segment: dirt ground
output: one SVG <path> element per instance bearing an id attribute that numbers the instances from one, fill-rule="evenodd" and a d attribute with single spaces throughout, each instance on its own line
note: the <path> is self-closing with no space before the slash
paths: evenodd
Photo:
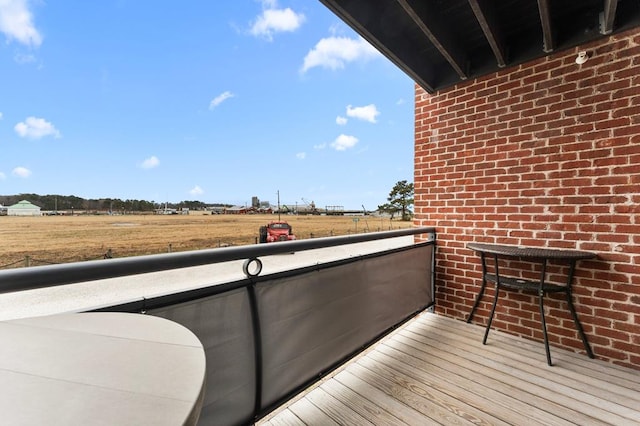
<path id="1" fill-rule="evenodd" d="M 101 259 L 110 254 L 113 258 L 211 248 L 234 245 L 256 244 L 260 226 L 277 219 L 277 215 L 212 215 L 192 211 L 190 215 L 121 215 L 117 216 L 97 215 L 24 217 L 0 216 L 0 240 L 3 244 L 0 250 L 0 269 Z M 371 216 L 300 216 L 288 215 L 281 217 L 292 226 L 297 238 L 302 239 L 370 232 L 412 227 L 412 223 Z"/>

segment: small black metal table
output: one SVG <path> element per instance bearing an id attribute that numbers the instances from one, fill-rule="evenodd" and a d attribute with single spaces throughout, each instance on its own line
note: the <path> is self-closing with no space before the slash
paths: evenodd
<path id="1" fill-rule="evenodd" d="M 494 282 L 496 289 L 490 316 L 486 327 L 483 344 L 486 344 L 487 339 L 494 315 L 500 291 L 506 289 L 537 292 L 539 299 L 539 306 L 547 360 L 548 366 L 552 365 L 550 354 L 544 310 L 544 294 L 549 293 L 565 293 L 567 302 L 577 330 L 581 338 L 586 351 L 590 358 L 595 358 L 578 317 L 572 301 L 572 282 L 577 260 L 596 258 L 596 253 L 572 250 L 564 250 L 492 244 L 471 243 L 466 246 L 480 255 L 482 266 L 482 285 L 466 322 L 471 322 L 475 311 L 484 293 L 487 282 Z M 528 261 L 539 261 L 541 265 L 540 279 L 536 280 L 531 280 L 499 275 L 498 257 L 519 258 Z M 547 263 L 550 260 L 565 262 L 569 265 L 566 284 L 558 284 L 545 281 Z M 486 257 L 493 256 L 494 264 L 492 273 L 488 272 Z"/>

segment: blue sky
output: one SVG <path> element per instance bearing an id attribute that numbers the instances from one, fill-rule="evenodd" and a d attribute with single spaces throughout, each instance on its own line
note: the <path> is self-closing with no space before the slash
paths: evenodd
<path id="1" fill-rule="evenodd" d="M 0 195 L 24 193 L 74 195 L 86 198 L 142 199 L 156 202 L 190 200 L 250 205 L 252 195 L 275 204 L 278 190 L 283 204 L 313 201 L 320 207 L 339 204 L 347 208 L 373 208 L 383 203 L 397 180 L 413 180 L 413 82 L 316 0 L 250 0 L 165 2 L 137 0 L 88 1 L 0 0 Z"/>

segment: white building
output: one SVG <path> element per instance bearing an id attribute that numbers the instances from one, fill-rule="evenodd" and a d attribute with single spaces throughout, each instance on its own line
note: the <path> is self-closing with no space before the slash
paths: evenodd
<path id="1" fill-rule="evenodd" d="M 7 216 L 42 216 L 41 208 L 25 200 L 23 200 L 15 204 L 7 207 Z"/>

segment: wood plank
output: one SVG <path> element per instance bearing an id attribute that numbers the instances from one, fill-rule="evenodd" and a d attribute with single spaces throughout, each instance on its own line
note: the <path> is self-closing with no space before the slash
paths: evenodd
<path id="1" fill-rule="evenodd" d="M 640 371 L 635 370 L 591 359 L 583 355 L 562 349 L 554 349 L 554 359 L 561 358 L 571 361 L 558 368 L 550 367 L 530 370 L 534 375 L 545 376 L 548 380 L 572 387 L 578 392 L 588 394 L 595 398 L 587 402 L 608 411 L 615 416 L 621 415 L 633 422 L 640 422 L 638 411 L 640 404 Z M 511 336 L 505 333 L 497 332 L 494 336 L 500 341 L 500 345 L 495 344 L 495 350 L 488 347 L 492 345 L 481 346 L 491 351 L 504 351 L 503 356 L 512 357 L 518 352 L 525 358 L 530 356 L 532 348 L 541 350 L 542 344 L 528 340 Z M 423 328 L 428 325 L 429 334 L 440 330 L 443 336 L 453 334 L 457 336 L 463 335 L 472 336 L 471 330 L 478 327 L 470 328 L 460 321 L 428 318 L 428 320 L 415 325 Z M 447 329 L 440 327 L 446 322 Z M 517 364 L 516 368 L 525 368 Z M 481 338 L 478 334 L 478 343 Z"/>
<path id="2" fill-rule="evenodd" d="M 337 375 L 335 379 L 344 386 L 361 395 L 366 395 L 367 399 L 393 413 L 403 422 L 410 425 L 415 425 L 433 423 L 433 419 L 430 419 L 416 409 L 372 385 L 348 371 L 345 370 Z"/>
<path id="3" fill-rule="evenodd" d="M 303 398 L 298 400 L 289 407 L 289 410 L 299 418 L 307 425 L 329 425 L 327 426 L 339 425 L 333 419 L 305 398 Z"/>
<path id="4" fill-rule="evenodd" d="M 553 380 L 569 384 L 581 391 L 587 392 L 599 398 L 626 406 L 635 412 L 640 403 L 640 371 L 628 369 L 622 369 L 618 366 L 591 359 L 565 350 L 554 350 L 554 359 L 566 357 L 570 362 L 565 363 L 550 368 L 542 369 L 543 373 L 550 374 Z M 512 354 L 519 353 L 523 356 L 527 356 L 531 351 L 527 348 L 509 344 L 523 339 L 518 339 L 511 336 L 501 334 L 493 346 L 499 348 L 487 350 L 504 350 Z M 439 329 L 444 333 L 464 333 L 458 330 L 447 330 Z"/>
<path id="5" fill-rule="evenodd" d="M 602 409 L 601 406 L 607 402 L 560 382 L 555 382 L 547 370 L 540 368 L 533 372 L 524 370 L 528 358 L 522 358 L 521 362 L 512 362 L 508 356 L 492 356 L 491 352 L 483 352 L 480 356 L 478 349 L 473 350 L 456 340 L 450 340 L 447 344 L 451 353 L 460 352 L 460 357 L 478 366 L 483 366 L 494 370 L 491 374 L 495 378 L 500 376 L 500 380 L 539 398 L 547 400 L 546 405 L 551 406 L 572 407 L 576 412 L 565 419 L 570 420 L 578 413 L 590 416 L 592 423 L 596 418 L 605 423 L 623 424 L 630 419 Z M 441 345 L 446 345 L 441 340 L 424 344 L 431 345 L 434 351 L 442 349 Z M 406 336 L 412 332 L 404 330 L 394 337 Z M 625 411 L 619 405 L 616 409 Z"/>
<path id="6" fill-rule="evenodd" d="M 280 410 L 276 415 L 271 418 L 267 420 L 262 421 L 261 424 L 267 426 L 303 426 L 306 424 L 288 409 Z"/>
<path id="7" fill-rule="evenodd" d="M 440 398 L 436 389 L 431 389 L 421 388 L 419 383 L 411 381 L 404 381 L 399 377 L 389 377 L 378 367 L 375 372 L 364 367 L 358 363 L 354 363 L 349 365 L 348 371 L 356 375 L 361 379 L 382 391 L 391 397 L 415 409 L 424 415 L 427 421 L 441 424 L 454 425 L 470 425 L 475 423 L 463 417 L 459 417 L 455 406 L 446 406 Z"/>
<path id="8" fill-rule="evenodd" d="M 394 362 L 383 356 L 397 358 L 413 355 L 417 357 L 409 365 L 416 370 L 415 375 L 421 368 L 427 374 L 433 377 L 433 385 L 454 395 L 458 395 L 462 399 L 476 408 L 487 412 L 501 421 L 512 424 L 533 425 L 545 424 L 550 425 L 561 425 L 568 426 L 576 423 L 563 418 L 556 413 L 551 414 L 538 408 L 538 404 L 546 401 L 500 380 L 500 374 L 489 369 L 479 367 L 457 356 L 453 353 L 435 355 L 427 351 L 421 355 L 411 350 L 412 346 L 403 346 L 399 340 L 394 347 L 385 345 L 379 347 L 374 357 L 381 362 Z M 566 417 L 574 413 L 570 410 L 566 410 Z M 401 349 L 411 354 L 402 354 Z M 565 407 L 557 406 L 558 411 Z M 424 369 L 424 365 L 431 366 Z M 490 403 L 490 410 L 486 409 Z M 583 420 L 591 420 L 590 417 Z"/>
<path id="9" fill-rule="evenodd" d="M 628 368 L 596 360 L 589 359 L 586 355 L 552 347 L 552 356 L 554 361 L 559 360 L 555 365 L 563 367 L 556 372 L 562 374 L 577 372 L 587 377 L 594 377 L 640 392 L 640 371 L 632 370 Z M 478 338 L 477 342 L 481 342 L 484 331 L 484 327 L 465 323 L 461 321 L 435 315 L 427 315 L 416 324 L 419 328 L 425 326 L 438 328 L 446 333 L 462 334 Z M 500 341 L 505 347 L 498 350 L 503 350 L 508 347 L 510 351 L 518 352 L 533 358 L 538 351 L 543 351 L 542 343 L 512 336 L 503 332 L 491 330 L 490 340 Z M 489 343 L 486 348 L 493 347 Z"/>
<path id="10" fill-rule="evenodd" d="M 625 395 L 629 389 L 640 393 L 640 371 L 633 370 L 620 366 L 596 360 L 589 359 L 586 355 L 552 347 L 552 357 L 557 366 L 564 367 L 557 369 L 556 373 L 570 377 L 577 373 L 587 378 L 592 377 L 610 383 L 618 385 L 625 388 Z M 543 350 L 542 344 L 522 338 L 518 338 L 499 331 L 491 331 L 491 340 L 502 343 L 498 350 L 505 350 L 533 357 L 536 355 L 531 351 Z M 464 334 L 470 336 L 479 336 L 478 342 L 481 342 L 484 327 L 481 328 L 477 326 L 465 327 L 465 323 L 450 319 L 446 322 L 429 319 L 421 323 L 418 327 L 435 327 L 446 333 Z M 486 348 L 495 346 L 490 344 Z"/>
<path id="11" fill-rule="evenodd" d="M 371 425 L 373 424 L 359 414 L 329 394 L 321 388 L 317 388 L 305 396 L 309 401 L 319 408 L 339 424 L 344 424 L 348 425 L 352 424 L 363 425 Z"/>
<path id="12" fill-rule="evenodd" d="M 640 421 L 636 407 L 638 401 L 634 398 L 627 396 L 628 390 L 617 387 L 612 384 L 606 384 L 583 375 L 574 375 L 570 377 L 561 377 L 556 373 L 564 370 L 555 368 L 541 368 L 530 363 L 530 356 L 517 354 L 512 351 L 501 352 L 501 361 L 495 361 L 502 366 L 503 371 L 511 371 L 511 375 L 522 380 L 528 385 L 535 384 L 541 388 L 543 392 L 548 391 L 550 396 L 555 400 L 566 398 L 571 398 L 577 407 L 582 407 L 582 412 L 606 422 L 611 417 L 636 421 Z M 428 333 L 430 338 L 447 338 L 451 333 L 446 334 L 433 329 L 422 328 Z M 468 347 L 468 342 L 464 342 L 464 337 L 456 335 L 457 340 L 450 343 L 460 349 Z M 495 354 L 499 352 L 483 346 L 483 359 L 488 363 L 490 359 L 487 354 Z M 402 335 L 412 332 L 405 328 Z M 495 364 L 493 364 L 494 368 L 499 369 Z M 560 403 L 566 405 L 566 401 Z"/>
<path id="13" fill-rule="evenodd" d="M 425 396 L 431 399 L 445 410 L 474 424 L 496 425 L 504 425 L 513 424 L 502 420 L 495 416 L 473 406 L 465 396 L 462 389 L 456 389 L 457 394 L 441 380 L 435 379 L 427 372 L 422 372 L 413 365 L 404 362 L 407 358 L 400 359 L 385 355 L 377 351 L 369 357 L 358 360 L 358 364 L 396 382 L 407 383 L 412 391 Z M 522 415 L 519 424 L 527 424 L 528 417 Z M 417 364 L 422 362 L 414 358 Z"/>
<path id="14" fill-rule="evenodd" d="M 322 389 L 333 395 L 369 421 L 377 425 L 393 425 L 406 424 L 397 417 L 393 415 L 379 405 L 362 396 L 345 386 L 337 380 L 329 380 L 321 385 Z"/>

